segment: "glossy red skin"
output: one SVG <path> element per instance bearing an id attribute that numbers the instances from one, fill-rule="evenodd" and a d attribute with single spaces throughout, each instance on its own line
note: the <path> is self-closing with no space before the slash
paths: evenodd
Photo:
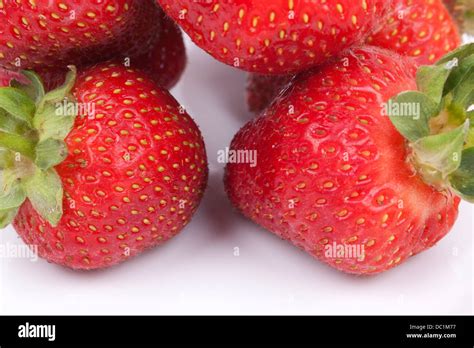
<path id="1" fill-rule="evenodd" d="M 392 0 L 213 0 L 204 1 L 184 0 L 158 0 L 164 9 L 189 35 L 195 43 L 221 62 L 247 71 L 265 74 L 281 74 L 299 71 L 321 63 L 353 45 L 362 43 L 374 28 L 380 24 Z"/>
<path id="2" fill-rule="evenodd" d="M 421 65 L 431 65 L 440 59 L 447 53 L 461 45 L 461 38 L 456 24 L 441 0 L 396 0 L 391 15 L 384 26 L 367 40 L 369 44 L 394 51 L 399 54 L 412 57 Z M 292 76 L 282 76 L 274 77 L 265 75 L 251 74 L 248 81 L 247 94 L 248 103 L 250 111 L 260 112 L 268 106 L 286 84 L 291 80 Z M 400 13 L 404 13 L 403 18 L 399 18 Z"/>
<path id="3" fill-rule="evenodd" d="M 35 212 L 28 200 L 21 208 L 14 222 L 15 229 L 27 244 L 38 246 L 39 255 L 47 260 L 70 268 L 87 270 L 108 267 L 134 256 L 149 248 L 159 245 L 176 235 L 190 220 L 200 201 L 207 182 L 207 162 L 204 144 L 199 129 L 188 114 L 180 112 L 178 103 L 168 92 L 160 88 L 143 74 L 128 70 L 119 65 L 114 67 L 103 64 L 82 73 L 76 84 L 74 94 L 79 102 L 94 102 L 96 106 L 95 114 L 78 118 L 74 128 L 66 140 L 69 150 L 68 158 L 56 168 L 63 182 L 65 192 L 63 216 L 58 226 L 53 228 Z M 126 104 L 125 100 L 130 100 L 133 104 Z"/>
<path id="4" fill-rule="evenodd" d="M 447 54 L 461 45 L 461 39 L 457 24 L 445 6 L 442 0 L 397 0 L 395 4 L 393 13 L 389 18 L 383 28 L 372 36 L 366 41 L 370 44 L 392 50 L 402 55 L 412 57 L 421 65 L 429 65 L 433 64 Z M 399 19 L 401 14 L 404 19 Z"/>
<path id="5" fill-rule="evenodd" d="M 432 246 L 448 233 L 456 219 L 459 199 L 449 191 L 439 191 L 424 183 L 407 160 L 408 152 L 404 139 L 394 127 L 388 117 L 382 115 L 382 103 L 402 91 L 416 88 L 414 76 L 416 64 L 411 60 L 375 47 L 368 47 L 353 50 L 342 59 L 316 70 L 306 72 L 260 116 L 243 127 L 232 141 L 231 150 L 257 150 L 258 162 L 254 168 L 244 163 L 227 165 L 225 178 L 226 190 L 234 206 L 250 219 L 338 270 L 355 274 L 373 274 L 382 272 L 404 262 L 411 256 Z M 326 255 L 326 245 L 332 246 L 334 242 L 338 245 L 358 245 L 366 249 L 363 262 L 353 258 L 333 258 Z"/>
<path id="6" fill-rule="evenodd" d="M 187 60 L 185 46 L 181 30 L 175 23 L 175 22 L 165 15 L 162 16 L 162 27 L 159 40 L 155 44 L 148 52 L 135 58 L 133 56 L 130 63 L 134 68 L 138 68 L 144 71 L 148 76 L 165 89 L 170 89 L 174 87 L 180 79 L 185 69 Z"/>
<path id="7" fill-rule="evenodd" d="M 26 1 L 4 0 L 0 6 L 0 66 L 12 69 L 34 70 L 41 67 L 64 67 L 70 64 L 80 66 L 106 60 L 120 55 L 141 54 L 156 40 L 156 33 L 159 32 L 161 22 L 155 19 L 161 12 L 154 0 L 87 0 L 41 1 L 32 2 Z M 21 58 L 21 65 L 16 64 L 17 57 Z M 75 12 L 75 18 L 71 19 L 71 11 Z"/>
<path id="8" fill-rule="evenodd" d="M 118 55 L 122 58 L 122 63 L 126 63 L 132 68 L 139 69 L 146 73 L 148 77 L 164 88 L 168 90 L 175 86 L 180 79 L 185 69 L 187 60 L 185 46 L 181 31 L 174 22 L 161 12 L 160 17 L 161 21 L 160 30 L 155 33 L 156 41 L 149 47 L 147 53 L 136 55 L 134 54 L 129 57 Z M 64 83 L 66 74 L 70 70 L 65 67 L 45 67 L 34 70 L 42 77 L 46 90 L 52 90 Z M 88 67 L 80 67 L 80 69 L 85 69 Z M 128 63 L 124 58 L 129 58 Z"/>

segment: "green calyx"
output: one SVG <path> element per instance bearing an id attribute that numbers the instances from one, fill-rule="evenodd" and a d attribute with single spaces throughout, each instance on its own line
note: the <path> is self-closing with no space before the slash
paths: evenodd
<path id="1" fill-rule="evenodd" d="M 23 75 L 30 81 L 27 85 L 14 81 L 10 87 L 0 87 L 0 228 L 4 228 L 13 221 L 21 205 L 28 199 L 36 211 L 54 227 L 58 224 L 62 215 L 63 189 L 61 181 L 54 167 L 63 161 L 68 153 L 65 139 L 73 127 L 76 115 L 68 105 L 75 105 L 71 92 L 77 75 L 75 67 L 71 67 L 63 86 L 46 93 L 41 80 L 34 72 L 24 71 Z"/>
<path id="2" fill-rule="evenodd" d="M 433 66 L 422 66 L 417 72 L 417 83 L 418 91 L 412 91 L 404 92 L 393 98 L 387 104 L 386 111 L 392 122 L 398 130 L 407 140 L 411 151 L 410 160 L 416 170 L 423 178 L 425 182 L 441 190 L 449 188 L 470 202 L 474 202 L 474 44 L 468 44 L 447 55 Z"/>

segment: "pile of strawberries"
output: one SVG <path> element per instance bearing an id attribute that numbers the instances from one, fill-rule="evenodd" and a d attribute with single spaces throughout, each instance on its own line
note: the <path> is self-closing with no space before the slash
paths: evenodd
<path id="1" fill-rule="evenodd" d="M 460 198 L 474 202 L 474 111 L 474 45 L 461 46 L 461 32 L 472 30 L 472 5 L 462 0 L 448 2 L 449 10 L 441 0 L 106 0 L 60 0 L 54 1 L 0 0 L 0 190 L 0 223 L 3 228 L 11 223 L 27 245 L 37 246 L 41 258 L 74 269 L 99 269 L 117 264 L 173 237 L 189 223 L 205 191 L 208 173 L 205 146 L 199 129 L 187 112 L 167 91 L 178 82 L 187 62 L 180 26 L 198 46 L 225 64 L 249 72 L 248 107 L 259 114 L 234 137 L 230 148 L 239 160 L 228 160 L 224 181 L 231 202 L 248 218 L 339 270 L 357 275 L 384 272 L 436 243 L 449 232 L 456 220 Z M 254 153 L 258 163 L 244 161 L 248 153 Z"/>

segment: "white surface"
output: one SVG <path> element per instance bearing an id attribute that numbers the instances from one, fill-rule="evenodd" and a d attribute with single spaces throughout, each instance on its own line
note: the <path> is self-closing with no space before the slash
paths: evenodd
<path id="1" fill-rule="evenodd" d="M 84 273 L 70 271 L 41 260 L 37 262 L 19 258 L 0 259 L 0 314 L 469 314 L 473 313 L 473 208 L 465 204 L 461 208 L 460 217 L 453 231 L 435 247 L 413 258 L 395 269 L 375 277 L 361 278 L 345 275 L 326 266 L 266 231 L 257 227 L 234 212 L 223 191 L 223 165 L 217 163 L 217 151 L 228 146 L 234 134 L 252 116 L 247 113 L 244 98 L 245 73 L 234 70 L 215 61 L 188 42 L 189 64 L 183 79 L 173 93 L 200 125 L 206 141 L 210 164 L 210 180 L 204 201 L 192 222 L 181 234 L 167 244 L 109 270 Z M 22 244 L 12 228 L 0 232 L 0 244 Z M 235 256 L 236 247 L 241 256 Z"/>

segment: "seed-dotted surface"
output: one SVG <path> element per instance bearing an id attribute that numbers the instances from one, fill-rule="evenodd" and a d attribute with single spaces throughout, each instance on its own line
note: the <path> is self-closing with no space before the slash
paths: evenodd
<path id="1" fill-rule="evenodd" d="M 87 71 L 78 79 L 74 93 L 79 103 L 90 103 L 96 107 L 93 113 L 79 115 L 74 128 L 67 139 L 70 155 L 56 170 L 63 180 L 65 192 L 64 213 L 58 228 L 53 228 L 34 212 L 30 204 L 23 205 L 15 224 L 19 233 L 28 244 L 38 245 L 40 254 L 53 261 L 73 268 L 90 269 L 115 264 L 170 239 L 187 225 L 198 206 L 207 182 L 207 162 L 204 145 L 199 129 L 186 112 L 169 93 L 161 89 L 142 74 L 118 65 L 97 66 Z"/>
<path id="2" fill-rule="evenodd" d="M 301 75 L 261 116 L 245 125 L 232 141 L 232 149 L 254 151 L 259 155 L 258 166 L 251 167 L 247 163 L 229 164 L 226 174 L 226 187 L 235 206 L 254 221 L 311 254 L 338 269 L 351 273 L 364 274 L 381 272 L 434 245 L 450 230 L 457 216 L 458 198 L 448 191 L 439 191 L 423 183 L 409 162 L 405 141 L 381 110 L 385 101 L 403 91 L 417 89 L 414 78 L 416 65 L 413 61 L 375 47 L 367 47 L 353 50 L 335 62 Z M 326 245 L 364 245 L 365 252 L 362 258 L 327 256 Z"/>

